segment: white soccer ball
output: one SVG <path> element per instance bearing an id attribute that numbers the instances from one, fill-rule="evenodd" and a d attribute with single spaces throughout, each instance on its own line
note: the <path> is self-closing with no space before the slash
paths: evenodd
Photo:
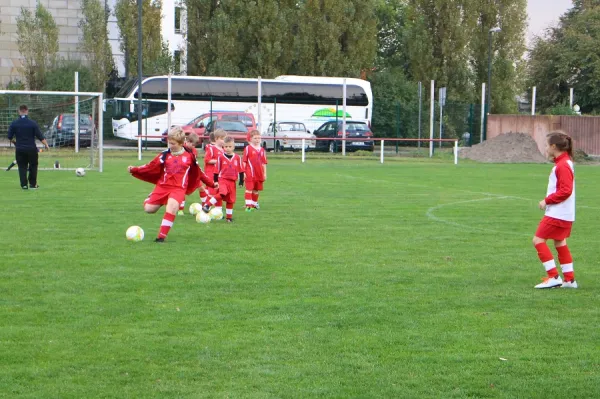
<path id="1" fill-rule="evenodd" d="M 199 223 L 208 223 L 211 221 L 211 217 L 206 213 L 202 211 L 200 211 L 200 212 L 196 214 L 196 221 Z"/>
<path id="2" fill-rule="evenodd" d="M 192 215 L 196 215 L 200 212 L 202 212 L 202 205 L 199 203 L 192 203 L 189 207 L 189 213 Z"/>
<path id="3" fill-rule="evenodd" d="M 81 177 L 85 176 L 86 172 L 84 168 L 78 168 L 75 170 L 76 176 Z"/>
<path id="4" fill-rule="evenodd" d="M 223 208 L 215 207 L 210 210 L 209 214 L 212 220 L 220 220 L 224 217 L 222 209 Z"/>
<path id="5" fill-rule="evenodd" d="M 144 239 L 144 232 L 142 228 L 138 226 L 132 226 L 128 228 L 126 232 L 126 236 L 127 240 L 136 242 L 140 241 Z"/>

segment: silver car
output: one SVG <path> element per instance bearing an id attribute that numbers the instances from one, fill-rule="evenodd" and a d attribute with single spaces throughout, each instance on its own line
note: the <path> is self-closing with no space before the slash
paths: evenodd
<path id="1" fill-rule="evenodd" d="M 262 146 L 266 149 L 274 149 L 278 151 L 290 150 L 293 151 L 302 149 L 302 139 L 305 139 L 305 150 L 311 150 L 315 148 L 316 144 L 315 140 L 316 136 L 310 133 L 303 122 L 283 121 L 282 122 L 270 123 L 268 128 L 262 135 Z"/>

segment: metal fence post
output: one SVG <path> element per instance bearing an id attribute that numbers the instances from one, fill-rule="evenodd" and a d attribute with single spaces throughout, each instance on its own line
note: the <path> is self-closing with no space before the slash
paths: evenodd
<path id="1" fill-rule="evenodd" d="M 400 104 L 398 101 L 397 105 L 397 109 L 396 128 L 396 138 L 399 138 L 400 136 Z M 399 150 L 399 142 L 397 139 L 395 144 L 396 150 L 396 154 L 398 154 Z"/>

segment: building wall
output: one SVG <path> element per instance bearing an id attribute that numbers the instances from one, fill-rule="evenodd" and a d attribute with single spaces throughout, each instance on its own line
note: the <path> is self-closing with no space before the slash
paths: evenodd
<path id="1" fill-rule="evenodd" d="M 59 57 L 66 59 L 81 60 L 85 58 L 78 48 L 81 36 L 78 24 L 82 17 L 80 0 L 0 0 L 0 58 L 0 86 L 5 87 L 10 81 L 22 77 L 18 69 L 22 64 L 22 58 L 18 50 L 16 34 L 17 27 L 16 20 L 21 11 L 21 7 L 28 7 L 33 13 L 38 1 L 52 14 L 59 29 Z M 163 17 L 161 29 L 162 36 L 168 43 L 172 55 L 177 50 L 185 54 L 186 45 L 185 38 L 185 10 L 183 14 L 180 32 L 175 32 L 175 7 L 182 3 L 178 0 L 163 0 Z M 124 76 L 125 72 L 124 61 L 124 55 L 120 48 L 119 31 L 114 13 L 111 13 L 108 23 L 108 35 L 119 76 Z M 117 0 L 104 0 L 113 11 Z M 185 56 L 182 55 L 182 73 L 185 74 Z"/>
<path id="2" fill-rule="evenodd" d="M 20 78 L 19 68 L 22 64 L 22 58 L 18 50 L 16 34 L 17 26 L 16 21 L 21 12 L 22 7 L 28 8 L 34 13 L 38 0 L 0 0 L 0 29 L 2 33 L 0 37 L 0 83 L 4 88 L 11 80 Z M 78 49 L 80 33 L 78 26 L 81 17 L 80 0 L 39 0 L 42 5 L 47 8 L 54 18 L 59 30 L 59 57 L 66 59 L 82 59 L 82 55 Z"/>

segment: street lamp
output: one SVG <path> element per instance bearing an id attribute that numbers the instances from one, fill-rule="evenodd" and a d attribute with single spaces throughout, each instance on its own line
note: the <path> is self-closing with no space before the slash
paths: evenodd
<path id="1" fill-rule="evenodd" d="M 143 72 L 142 67 L 142 5 L 143 7 L 142 0 L 137 0 L 138 12 L 138 23 L 137 27 L 138 45 L 138 104 L 138 135 L 142 136 L 142 120 L 143 116 L 142 101 L 143 94 L 142 93 L 142 76 Z"/>
<path id="2" fill-rule="evenodd" d="M 488 92 L 487 100 L 488 110 L 488 114 L 491 110 L 491 89 L 492 67 L 492 34 L 502 31 L 500 27 L 494 27 L 489 30 L 488 35 Z"/>
<path id="3" fill-rule="evenodd" d="M 487 97 L 487 111 L 485 116 L 485 120 L 487 120 L 487 116 L 491 110 L 491 88 L 492 66 L 492 34 L 496 32 L 500 32 L 502 28 L 498 27 L 494 27 L 489 30 L 488 35 L 488 74 Z M 487 123 L 486 122 L 482 133 L 481 141 L 485 141 L 487 133 Z"/>

